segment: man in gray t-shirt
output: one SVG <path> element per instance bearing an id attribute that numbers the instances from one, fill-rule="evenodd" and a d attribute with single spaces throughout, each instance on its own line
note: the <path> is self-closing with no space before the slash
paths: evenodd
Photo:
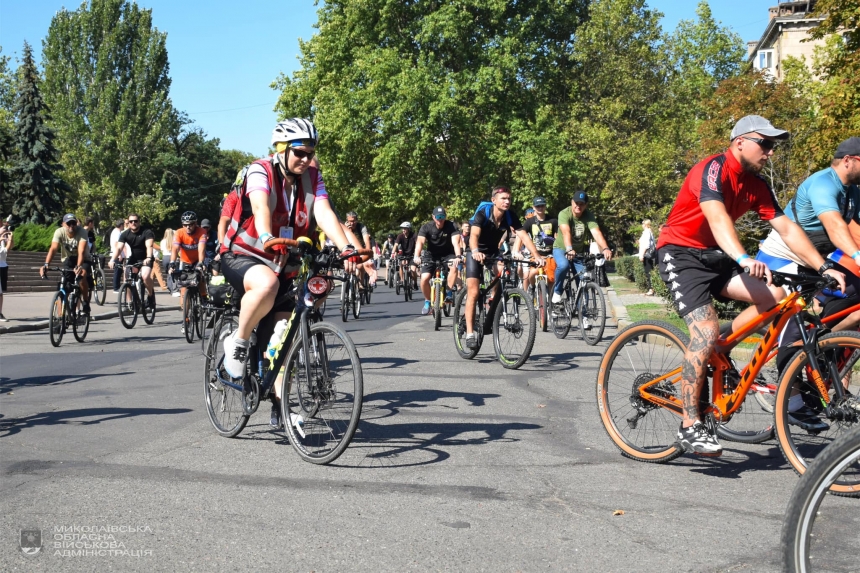
<path id="1" fill-rule="evenodd" d="M 52 238 L 52 242 L 43 267 L 40 270 L 40 275 L 45 279 L 47 269 L 55 253 L 59 250 L 63 266 L 77 275 L 83 276 L 87 279 L 79 283 L 82 296 L 84 313 L 89 314 L 90 310 L 90 289 L 92 285 L 92 274 L 91 255 L 88 246 L 88 236 L 86 230 L 78 225 L 78 221 L 74 214 L 68 213 L 63 218 L 63 225 L 56 230 Z"/>

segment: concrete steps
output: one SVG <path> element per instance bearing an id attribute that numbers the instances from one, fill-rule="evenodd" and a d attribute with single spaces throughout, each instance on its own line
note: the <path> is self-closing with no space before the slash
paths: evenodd
<path id="1" fill-rule="evenodd" d="M 56 290 L 57 278 L 57 273 L 50 273 L 48 281 L 40 278 L 38 268 L 44 264 L 46 253 L 18 251 L 12 251 L 7 254 L 8 274 L 8 293 L 28 292 L 48 292 Z M 56 254 L 53 264 L 59 264 L 59 259 Z"/>

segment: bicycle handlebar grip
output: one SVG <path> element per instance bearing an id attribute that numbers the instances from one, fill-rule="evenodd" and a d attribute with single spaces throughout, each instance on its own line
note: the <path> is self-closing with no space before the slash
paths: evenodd
<path id="1" fill-rule="evenodd" d="M 848 298 L 848 295 L 838 290 L 834 290 L 826 288 L 821 291 L 823 295 L 831 296 L 842 299 Z"/>
<path id="2" fill-rule="evenodd" d="M 271 251 L 270 247 L 273 247 L 279 245 L 285 245 L 289 247 L 296 247 L 299 245 L 298 241 L 292 239 L 284 238 L 275 238 L 266 242 L 263 247 L 265 251 Z"/>

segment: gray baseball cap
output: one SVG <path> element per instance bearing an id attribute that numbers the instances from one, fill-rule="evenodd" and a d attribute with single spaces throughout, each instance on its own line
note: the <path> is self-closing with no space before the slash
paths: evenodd
<path id="1" fill-rule="evenodd" d="M 755 115 L 749 115 L 740 119 L 735 125 L 731 133 L 731 140 L 746 134 L 755 132 L 767 137 L 783 140 L 788 139 L 790 134 L 787 131 L 775 128 L 768 120 L 761 116 Z"/>
<path id="2" fill-rule="evenodd" d="M 70 213 L 66 213 L 68 214 L 65 214 L 62 220 L 63 223 L 67 223 L 71 221 L 73 221 L 77 222 L 77 218 L 74 214 Z"/>
<path id="3" fill-rule="evenodd" d="M 860 137 L 854 136 L 844 141 L 838 146 L 833 159 L 840 159 L 846 156 L 860 156 Z"/>

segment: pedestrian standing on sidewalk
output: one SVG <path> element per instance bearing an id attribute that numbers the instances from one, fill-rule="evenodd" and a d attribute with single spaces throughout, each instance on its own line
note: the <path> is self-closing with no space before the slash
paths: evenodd
<path id="1" fill-rule="evenodd" d="M 112 230 L 110 238 L 110 252 L 113 253 L 114 251 L 120 235 L 127 226 L 127 222 L 122 219 L 117 219 L 115 222 L 115 228 Z M 113 292 L 118 295 L 122 276 L 122 269 L 121 265 L 117 265 L 114 269 L 113 278 Z M 124 260 L 124 253 L 119 253 L 116 260 L 120 261 Z"/>
<path id="2" fill-rule="evenodd" d="M 163 257 L 161 263 L 162 269 L 168 269 L 171 259 L 171 252 L 174 239 L 174 230 L 171 228 L 167 228 L 164 233 L 163 239 L 160 243 L 160 247 Z M 179 290 L 176 288 L 172 274 L 168 272 L 166 278 L 168 291 L 175 297 L 179 297 L 180 295 Z"/>
<path id="3" fill-rule="evenodd" d="M 651 272 L 654 267 L 654 263 L 656 254 L 654 237 L 651 228 L 651 223 L 650 218 L 642 221 L 643 231 L 639 239 L 639 259 L 643 264 L 645 271 L 645 279 L 648 290 L 645 295 L 654 295 L 651 280 Z"/>
<path id="4" fill-rule="evenodd" d="M 3 302 L 3 293 L 7 291 L 8 279 L 8 274 L 7 253 L 13 248 L 13 235 L 7 223 L 4 222 L 0 224 L 0 322 L 5 322 L 9 321 L 4 316 L 2 312 Z"/>

